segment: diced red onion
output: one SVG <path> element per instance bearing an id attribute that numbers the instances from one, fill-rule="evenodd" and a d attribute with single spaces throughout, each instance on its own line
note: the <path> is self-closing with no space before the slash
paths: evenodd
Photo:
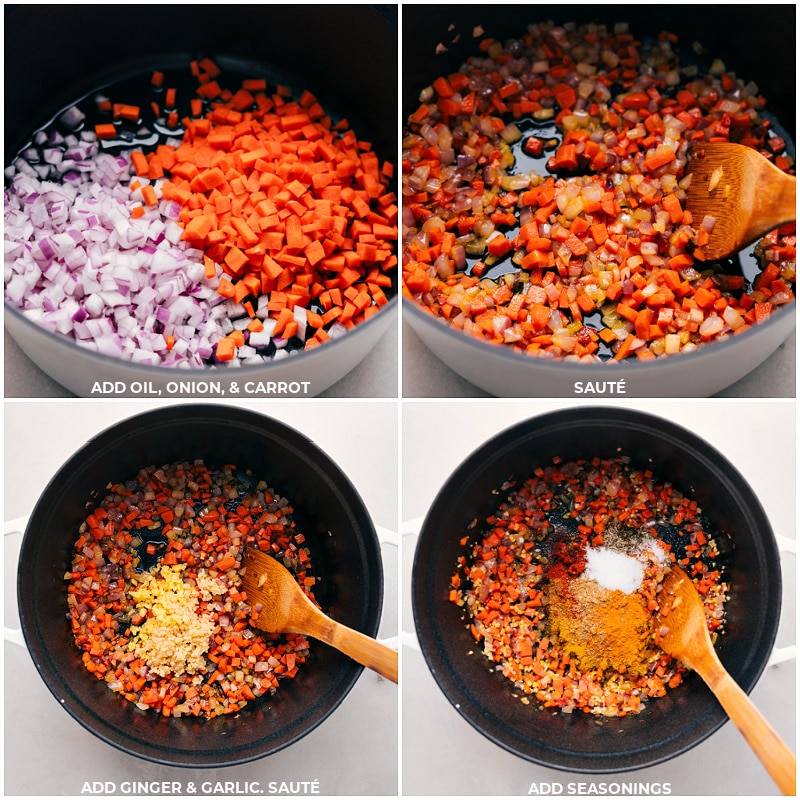
<path id="1" fill-rule="evenodd" d="M 233 329 L 230 316 L 246 318 L 244 308 L 218 295 L 214 286 L 222 270 L 208 283 L 201 251 L 183 242 L 177 202 L 163 201 L 134 221 L 130 213 L 135 201 L 127 184 L 132 174 L 127 156 L 101 152 L 92 134 L 85 136 L 37 136 L 37 144 L 46 149 L 28 148 L 29 162 L 19 157 L 6 172 L 10 182 L 5 194 L 5 275 L 6 299 L 39 325 L 70 337 L 82 346 L 141 364 L 201 366 L 213 357 L 215 343 Z M 274 324 L 268 327 L 266 297 L 260 297 L 258 306 L 265 323 L 264 341 L 254 340 L 243 352 L 244 359 L 262 358 L 254 348 L 268 346 Z M 69 110 L 61 121 L 70 128 L 81 125 L 82 115 Z M 305 309 L 298 308 L 295 315 L 303 337 L 306 325 Z M 167 350 L 166 334 L 176 337 L 172 350 Z M 289 342 L 279 339 L 275 345 L 284 349 Z"/>
<path id="2" fill-rule="evenodd" d="M 716 224 L 716 217 L 709 215 L 705 215 L 701 223 L 701 228 L 707 232 L 712 232 Z"/>
<path id="3" fill-rule="evenodd" d="M 143 200 L 128 186 L 133 176 L 128 155 L 105 152 L 91 129 L 81 130 L 85 115 L 75 106 L 60 115 L 59 122 L 73 132 L 63 136 L 55 127 L 36 132 L 30 146 L 6 169 L 4 265 L 5 298 L 31 320 L 92 350 L 143 364 L 199 367 L 212 362 L 216 342 L 235 329 L 244 330 L 250 320 L 243 306 L 226 299 L 215 290 L 223 271 L 216 265 L 214 277 L 207 279 L 203 252 L 184 242 L 179 203 L 161 199 L 156 207 L 146 206 L 144 215 L 134 219 L 130 211 Z M 286 338 L 271 338 L 275 322 L 269 318 L 268 295 L 256 301 L 256 316 L 264 322 L 264 331 L 250 335 L 238 358 L 218 365 L 223 368 L 290 355 Z M 306 309 L 298 306 L 293 310 L 300 338 L 305 338 L 307 327 Z M 452 143 L 431 128 L 431 139 L 446 150 Z M 330 334 L 340 336 L 347 328 L 338 324 Z M 160 197 L 160 181 L 153 181 L 153 188 Z M 420 175 L 422 186 L 429 179 Z"/>

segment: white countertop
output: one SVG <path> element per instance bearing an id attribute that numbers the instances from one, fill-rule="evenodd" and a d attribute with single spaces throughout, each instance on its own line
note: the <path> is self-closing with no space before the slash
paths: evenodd
<path id="1" fill-rule="evenodd" d="M 409 589 L 416 537 L 412 532 L 403 537 L 402 556 L 403 586 L 402 625 L 405 646 L 402 653 L 403 795 L 526 796 L 534 783 L 560 782 L 566 795 L 570 783 L 588 784 L 587 792 L 602 795 L 600 783 L 635 781 L 670 786 L 661 793 L 677 796 L 740 795 L 771 795 L 780 793 L 736 728 L 729 722 L 694 749 L 664 764 L 638 771 L 602 776 L 578 775 L 540 767 L 511 754 L 484 738 L 454 709 L 436 683 L 416 646 Z M 660 415 L 697 433 L 722 452 L 746 478 L 761 501 L 776 534 L 795 539 L 795 402 L 693 401 L 625 401 L 624 406 Z M 403 486 L 402 511 L 405 529 L 417 530 L 434 497 L 456 467 L 487 439 L 521 419 L 577 403 L 479 401 L 465 402 L 418 401 L 405 403 L 403 415 Z M 795 664 L 793 660 L 766 669 L 750 697 L 792 750 L 795 746 Z M 796 578 L 794 556 L 783 555 L 784 591 L 778 646 L 795 644 Z"/>
<path id="2" fill-rule="evenodd" d="M 284 751 L 241 767 L 202 771 L 161 767 L 122 753 L 93 737 L 59 707 L 35 670 L 27 651 L 5 643 L 5 795 L 79 795 L 86 781 L 194 781 L 285 782 L 319 781 L 322 796 L 396 795 L 398 775 L 402 777 L 402 796 L 511 796 L 528 794 L 532 784 L 546 782 L 598 784 L 618 779 L 668 785 L 671 796 L 774 795 L 778 791 L 731 722 L 691 751 L 662 765 L 632 773 L 591 778 L 538 767 L 497 747 L 473 729 L 446 700 L 415 645 L 409 587 L 416 538 L 409 534 L 401 540 L 400 552 L 384 546 L 386 593 L 381 637 L 396 636 L 399 616 L 403 634 L 400 689 L 366 671 L 340 707 L 314 731 Z M 396 332 L 392 329 L 360 366 L 330 390 L 329 398 L 236 402 L 280 419 L 314 439 L 351 478 L 377 525 L 396 530 L 399 518 L 414 528 L 453 469 L 487 438 L 520 419 L 550 410 L 581 405 L 581 401 L 511 401 L 489 398 L 451 373 L 420 344 L 417 352 L 410 332 L 404 340 L 404 358 L 420 358 L 414 380 L 420 395 L 398 401 L 395 388 L 385 394 L 369 389 L 372 400 L 341 400 L 360 392 L 344 385 L 351 380 L 363 386 L 395 383 Z M 776 532 L 794 540 L 796 527 L 796 404 L 793 399 L 743 400 L 735 386 L 715 400 L 635 401 L 595 400 L 662 415 L 699 433 L 733 462 L 758 494 Z M 14 374 L 14 360 L 6 369 L 5 434 L 5 520 L 29 513 L 50 477 L 91 434 L 152 405 L 135 401 L 62 399 L 24 400 L 9 391 L 8 376 Z M 791 660 L 768 668 L 750 696 L 791 749 L 795 747 L 795 663 Z M 743 394 L 795 397 L 782 369 L 795 352 L 793 338 L 754 374 L 742 380 Z M 778 646 L 795 644 L 796 574 L 794 556 L 783 556 L 784 595 Z M 7 537 L 5 552 L 5 623 L 14 627 L 17 537 Z M 53 393 L 23 390 L 20 396 L 65 397 L 56 385 Z M 45 770 L 33 768 L 41 762 L 30 753 L 47 753 Z M 398 719 L 402 718 L 402 751 L 398 754 Z M 394 432 L 403 429 L 400 444 Z"/>
<path id="3" fill-rule="evenodd" d="M 274 755 L 235 768 L 201 770 L 165 767 L 122 753 L 93 736 L 61 708 L 40 677 L 26 649 L 7 642 L 4 647 L 5 729 L 5 796 L 81 795 L 85 782 L 113 782 L 119 789 L 125 781 L 178 781 L 185 786 L 192 780 L 198 788 L 203 781 L 258 782 L 264 794 L 269 794 L 269 782 L 318 782 L 316 793 L 323 795 L 397 795 L 398 687 L 367 669 L 331 716 L 301 740 Z M 305 402 L 236 403 L 278 419 L 308 436 L 340 466 L 359 492 L 376 526 L 395 532 L 397 516 L 397 409 L 394 403 L 371 402 L 367 414 L 363 403 L 341 403 L 316 399 Z M 129 401 L 5 401 L 5 520 L 29 514 L 50 478 L 88 438 L 116 422 L 153 406 Z M 397 636 L 398 554 L 396 546 L 383 544 L 385 595 L 380 638 Z M 19 536 L 6 536 L 4 575 L 5 625 L 17 628 L 15 593 Z"/>

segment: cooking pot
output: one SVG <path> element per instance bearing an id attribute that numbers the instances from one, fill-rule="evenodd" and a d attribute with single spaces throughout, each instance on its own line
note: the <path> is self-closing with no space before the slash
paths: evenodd
<path id="1" fill-rule="evenodd" d="M 522 704 L 513 684 L 493 669 L 468 629 L 462 610 L 447 599 L 458 556 L 467 552 L 459 540 L 481 536 L 481 521 L 494 512 L 501 499 L 496 492 L 510 478 L 527 478 L 537 466 L 547 466 L 555 456 L 563 460 L 628 455 L 633 466 L 652 470 L 656 477 L 699 502 L 709 529 L 715 534 L 730 587 L 725 634 L 718 639 L 717 653 L 738 684 L 749 693 L 765 668 L 776 636 L 781 602 L 781 576 L 778 552 L 768 518 L 749 485 L 725 457 L 690 431 L 651 414 L 625 409 L 594 406 L 555 411 L 530 418 L 489 439 L 457 467 L 438 492 L 422 525 L 412 568 L 412 604 L 417 638 L 427 665 L 441 690 L 459 714 L 488 739 L 517 756 L 540 765 L 578 773 L 622 772 L 656 765 L 690 749 L 715 732 L 728 718 L 698 675 L 688 672 L 682 684 L 652 702 L 640 714 L 602 720 L 585 713 L 553 713 Z"/>
<path id="2" fill-rule="evenodd" d="M 397 39 L 396 6 L 310 5 L 227 5 L 222 16 L 218 7 L 198 5 L 189 13 L 180 5 L 159 6 L 151 35 L 137 36 L 128 48 L 119 43 L 130 35 L 131 14 L 147 13 L 114 4 L 93 6 L 5 6 L 5 42 L 8 76 L 5 98 L 5 164 L 9 163 L 34 130 L 49 121 L 55 113 L 90 92 L 126 76 L 149 73 L 159 66 L 188 64 L 190 58 L 205 55 L 215 56 L 223 67 L 261 75 L 299 91 L 309 88 L 335 117 L 346 117 L 361 139 L 370 141 L 380 158 L 395 163 L 397 134 Z M 196 396 L 205 392 L 169 386 L 187 376 L 186 369 L 139 366 L 87 350 L 32 323 L 10 304 L 5 303 L 5 325 L 24 353 L 49 375 L 78 396 L 89 396 L 95 381 L 110 381 L 126 385 L 114 391 L 115 396 L 139 397 L 135 384 L 153 384 L 148 394 Z M 226 396 L 231 381 L 273 382 L 266 390 L 270 396 L 316 395 L 328 388 L 359 363 L 397 318 L 395 296 L 378 313 L 340 338 L 288 359 L 234 370 L 193 370 L 188 378 L 222 381 L 223 389 L 211 396 Z"/>
<path id="3" fill-rule="evenodd" d="M 19 552 L 17 592 L 21 629 L 36 669 L 58 702 L 86 729 L 123 752 L 169 766 L 208 768 L 236 765 L 272 754 L 299 740 L 328 717 L 343 701 L 361 673 L 362 667 L 332 648 L 312 642 L 312 656 L 293 680 L 282 682 L 276 694 L 252 701 L 236 716 L 204 720 L 184 717 L 167 719 L 135 707 L 85 670 L 66 619 L 67 584 L 65 580 L 78 527 L 88 508 L 103 498 L 107 483 L 127 480 L 144 466 L 202 457 L 210 467 L 231 463 L 263 479 L 294 504 L 297 528 L 305 534 L 318 583 L 314 594 L 324 611 L 339 621 L 372 637 L 377 633 L 383 598 L 383 575 L 378 541 L 371 519 L 353 485 L 330 458 L 301 433 L 264 415 L 231 407 L 211 405 L 177 405 L 146 412 L 109 427 L 78 450 L 51 479 L 31 514 Z"/>
<path id="4" fill-rule="evenodd" d="M 771 112 L 792 140 L 795 127 L 795 6 L 771 6 L 768 14 L 743 6 L 731 6 L 722 13 L 715 6 L 555 5 L 501 5 L 403 6 L 403 84 L 401 101 L 403 120 L 419 105 L 419 92 L 438 76 L 457 71 L 478 44 L 472 30 L 480 25 L 487 35 L 501 40 L 522 35 L 527 24 L 545 21 L 586 23 L 594 21 L 609 24 L 627 20 L 636 36 L 654 36 L 665 29 L 678 35 L 682 50 L 691 54 L 693 42 L 699 40 L 705 49 L 703 59 L 722 58 L 728 69 L 758 84 Z M 403 318 L 422 341 L 446 366 L 490 394 L 508 397 L 561 397 L 585 394 L 624 394 L 637 397 L 707 397 L 736 382 L 763 362 L 795 331 L 795 303 L 784 307 L 764 323 L 724 342 L 715 342 L 694 352 L 650 362 L 586 364 L 572 364 L 528 357 L 462 334 L 412 301 L 403 302 Z M 414 363 L 405 362 L 406 370 L 413 375 Z"/>

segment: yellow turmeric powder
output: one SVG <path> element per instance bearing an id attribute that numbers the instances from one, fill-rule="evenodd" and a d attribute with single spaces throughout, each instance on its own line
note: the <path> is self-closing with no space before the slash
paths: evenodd
<path id="1" fill-rule="evenodd" d="M 632 676 L 645 675 L 648 664 L 656 654 L 653 642 L 653 627 L 652 614 L 648 612 L 644 597 L 638 592 L 627 594 L 617 589 L 611 590 L 586 577 L 568 581 L 552 581 L 548 592 L 549 626 L 551 637 L 562 644 L 564 651 L 576 659 L 581 670 L 610 670 Z"/>

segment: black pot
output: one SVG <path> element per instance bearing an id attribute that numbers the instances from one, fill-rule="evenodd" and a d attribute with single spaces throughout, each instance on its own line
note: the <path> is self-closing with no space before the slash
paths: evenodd
<path id="1" fill-rule="evenodd" d="M 151 711 L 142 711 L 92 676 L 83 666 L 67 620 L 67 584 L 65 580 L 78 527 L 91 506 L 104 496 L 107 483 L 129 480 L 142 467 L 201 457 L 211 467 L 231 463 L 262 478 L 293 503 L 298 527 L 306 536 L 318 582 L 314 592 L 324 611 L 346 625 L 374 637 L 379 627 L 383 594 L 383 578 L 380 549 L 373 525 L 358 493 L 334 462 L 306 437 L 283 424 L 257 413 L 212 405 L 180 405 L 143 413 L 108 428 L 80 449 L 52 478 L 32 513 L 21 546 L 18 577 L 18 603 L 22 631 L 37 670 L 59 703 L 90 732 L 125 752 L 165 765 L 210 768 L 239 764 L 272 754 L 300 739 L 327 718 L 344 699 L 360 675 L 363 668 L 334 649 L 314 641 L 310 660 L 293 680 L 282 682 L 277 693 L 251 702 L 241 712 L 227 719 L 164 718 Z"/>
<path id="2" fill-rule="evenodd" d="M 739 473 L 718 451 L 689 431 L 657 417 L 635 411 L 597 406 L 553 412 L 529 419 L 497 435 L 469 456 L 453 473 L 438 494 L 424 522 L 415 554 L 412 579 L 412 602 L 417 635 L 427 664 L 446 698 L 475 729 L 511 753 L 541 765 L 574 772 L 603 773 L 640 769 L 665 761 L 699 744 L 728 719 L 714 697 L 696 674 L 688 673 L 683 683 L 649 704 L 641 714 L 602 720 L 586 713 L 556 714 L 522 704 L 511 682 L 495 671 L 475 643 L 460 609 L 448 600 L 449 583 L 464 548 L 459 542 L 475 518 L 480 522 L 497 508 L 499 487 L 511 477 L 524 478 L 557 456 L 564 460 L 628 455 L 635 467 L 651 469 L 656 476 L 697 501 L 718 540 L 730 590 L 726 631 L 716 646 L 721 660 L 738 684 L 749 693 L 766 666 L 776 636 L 781 602 L 781 577 L 778 551 L 768 520 L 756 496 Z M 480 536 L 480 523 L 469 535 Z"/>

